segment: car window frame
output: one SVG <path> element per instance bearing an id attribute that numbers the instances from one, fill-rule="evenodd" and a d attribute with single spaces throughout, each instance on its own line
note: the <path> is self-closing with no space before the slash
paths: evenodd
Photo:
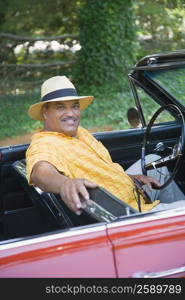
<path id="1" fill-rule="evenodd" d="M 131 74 L 128 75 L 131 88 L 137 109 L 138 109 L 139 117 L 143 128 L 146 128 L 147 124 L 147 122 L 142 108 L 142 104 L 139 97 L 137 88 L 140 88 L 154 101 L 160 105 L 161 106 L 172 103 L 176 105 L 185 112 L 185 107 L 181 105 L 181 103 L 174 98 L 168 93 L 164 90 L 155 82 L 149 78 L 147 78 L 147 82 L 149 82 L 165 95 L 168 99 L 169 100 L 164 103 L 164 98 L 162 101 L 159 96 L 160 95 L 155 95 L 155 93 L 151 93 L 151 87 L 145 86 L 143 82 L 144 78 L 143 72 L 142 70 L 141 79 L 137 79 Z M 171 123 L 173 124 L 177 122 L 178 122 L 178 118 L 175 112 L 170 108 L 169 109 L 169 113 L 174 117 L 174 121 L 161 122 L 160 124 L 167 124 Z M 152 126 L 156 126 L 159 124 L 155 124 Z"/>

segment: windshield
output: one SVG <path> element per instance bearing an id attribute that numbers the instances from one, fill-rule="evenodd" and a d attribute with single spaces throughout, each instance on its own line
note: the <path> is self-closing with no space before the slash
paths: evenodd
<path id="1" fill-rule="evenodd" d="M 166 70 L 148 71 L 145 72 L 145 76 L 149 77 L 151 79 L 158 84 L 165 90 L 170 94 L 183 105 L 185 105 L 185 66 L 182 67 L 173 69 Z"/>

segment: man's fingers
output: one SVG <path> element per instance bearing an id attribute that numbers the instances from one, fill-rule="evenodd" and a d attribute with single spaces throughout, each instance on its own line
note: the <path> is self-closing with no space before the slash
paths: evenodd
<path id="1" fill-rule="evenodd" d="M 84 184 L 85 186 L 91 188 L 95 188 L 99 186 L 95 183 L 89 180 L 85 179 L 84 180 Z"/>
<path id="2" fill-rule="evenodd" d="M 73 202 L 75 206 L 75 211 L 78 215 L 82 213 L 81 209 L 86 207 L 86 202 L 89 198 L 89 194 L 85 186 L 84 180 L 83 180 L 79 182 L 78 182 L 77 186 L 74 186 L 72 190 L 72 196 Z"/>
<path id="3" fill-rule="evenodd" d="M 147 184 L 150 189 L 155 188 L 160 188 L 161 186 L 160 182 L 159 182 L 153 178 L 151 177 L 149 177 L 149 181 L 150 179 L 149 184 L 150 185 Z"/>
<path id="4" fill-rule="evenodd" d="M 61 189 L 61 196 L 64 201 L 70 209 L 78 215 L 79 215 L 82 213 L 82 209 L 85 208 L 89 199 L 89 194 L 87 190 L 87 188 L 96 188 L 97 186 L 97 184 L 86 179 L 77 179 L 71 180 L 70 178 L 70 180 L 66 182 L 65 188 L 63 192 Z"/>
<path id="5" fill-rule="evenodd" d="M 81 203 L 80 198 L 77 192 L 75 191 L 72 196 L 72 200 L 74 207 L 75 211 L 76 211 L 82 208 L 82 204 Z"/>
<path id="6" fill-rule="evenodd" d="M 71 187 L 67 189 L 65 195 L 66 195 L 64 199 L 65 202 L 72 211 L 79 215 L 81 214 L 81 210 L 82 206 L 79 196 L 78 191 L 75 187 L 76 186 L 69 186 Z"/>
<path id="7" fill-rule="evenodd" d="M 80 186 L 79 192 L 82 197 L 81 201 L 88 200 L 89 198 L 89 194 L 86 188 L 85 181 L 84 179 L 83 184 L 84 185 Z"/>
<path id="8" fill-rule="evenodd" d="M 78 181 L 78 196 L 80 200 L 80 203 L 81 207 L 78 205 L 77 204 L 77 208 L 85 208 L 87 206 L 87 202 L 89 199 L 89 194 L 87 190 L 87 187 L 92 188 L 96 188 L 97 186 L 97 184 L 86 179 L 82 179 L 81 181 L 80 179 L 80 186 Z"/>
<path id="9" fill-rule="evenodd" d="M 149 182 L 146 183 L 146 184 L 149 189 L 152 190 L 152 184 Z"/>
<path id="10" fill-rule="evenodd" d="M 152 187 L 160 187 L 161 185 L 161 183 L 152 177 L 149 177 Z"/>

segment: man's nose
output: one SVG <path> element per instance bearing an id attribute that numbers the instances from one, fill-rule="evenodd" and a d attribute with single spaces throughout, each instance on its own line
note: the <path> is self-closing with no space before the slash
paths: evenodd
<path id="1" fill-rule="evenodd" d="M 65 110 L 65 114 L 69 116 L 73 116 L 73 112 L 72 108 L 68 107 L 70 108 L 66 108 Z"/>

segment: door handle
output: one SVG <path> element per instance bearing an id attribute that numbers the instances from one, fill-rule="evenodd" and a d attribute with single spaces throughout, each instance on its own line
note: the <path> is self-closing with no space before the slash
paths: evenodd
<path id="1" fill-rule="evenodd" d="M 183 267 L 175 268 L 171 269 L 157 272 L 148 272 L 140 271 L 133 274 L 132 278 L 160 278 L 168 276 L 177 275 L 177 274 L 185 272 L 185 266 L 181 266 Z"/>

